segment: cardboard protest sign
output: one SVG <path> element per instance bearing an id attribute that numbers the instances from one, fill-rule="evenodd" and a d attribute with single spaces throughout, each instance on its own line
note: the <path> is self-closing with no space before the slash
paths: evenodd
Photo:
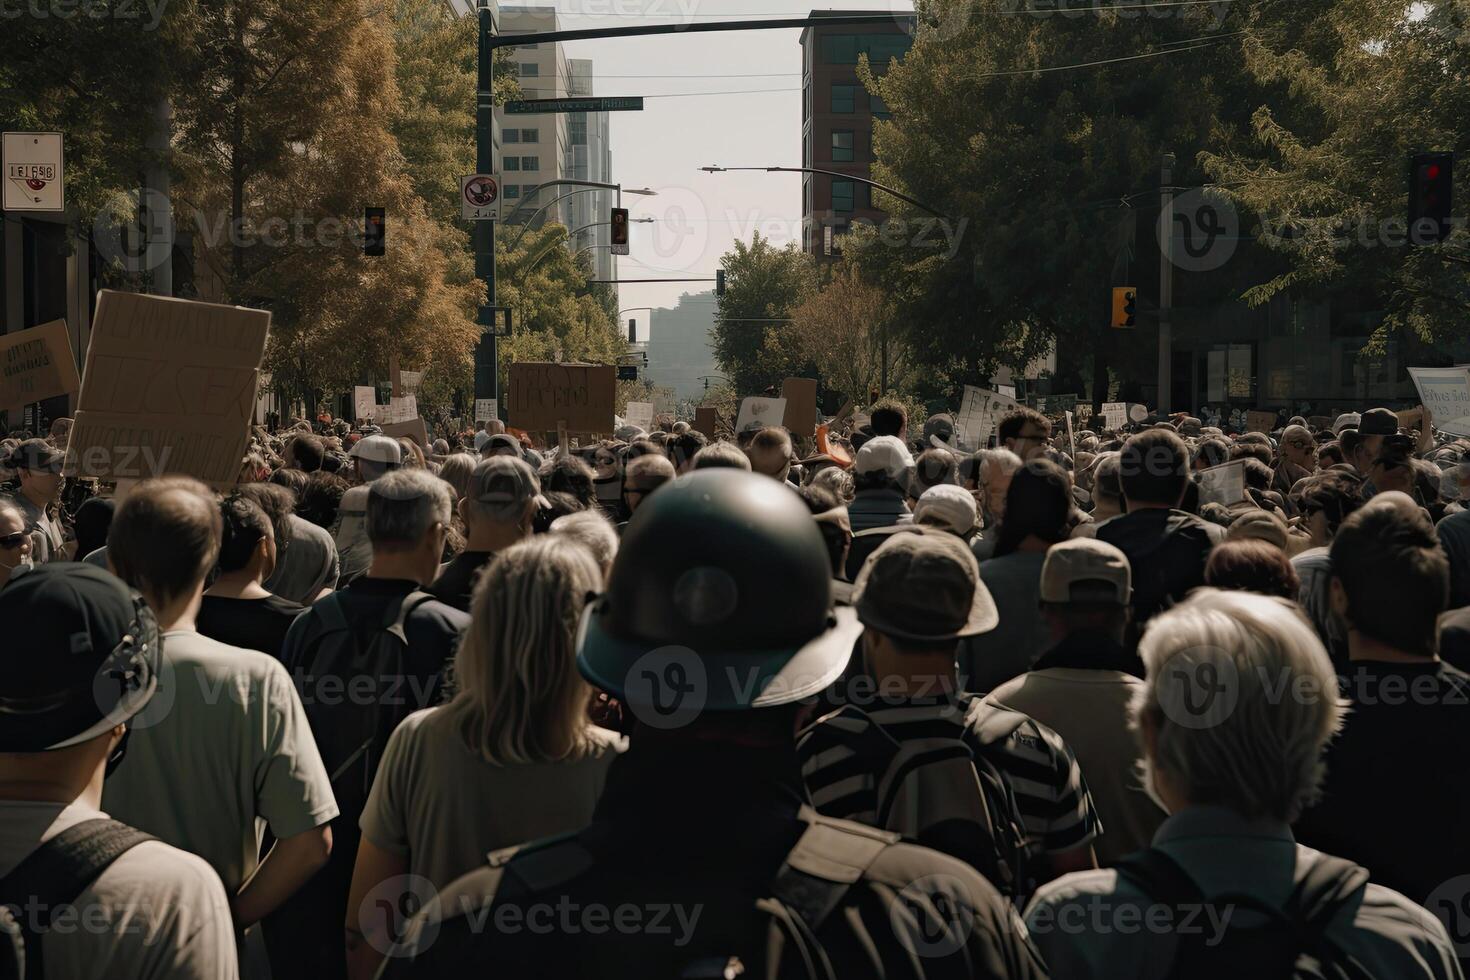
<path id="1" fill-rule="evenodd" d="M 175 473 L 193 476 L 217 488 L 228 488 L 236 484 L 256 400 L 258 376 L 272 315 L 267 311 L 107 290 L 100 291 L 67 461 L 69 475 L 110 480 Z"/>
<path id="2" fill-rule="evenodd" d="M 376 403 L 376 388 L 372 386 L 354 386 L 354 411 L 356 419 L 364 420 L 377 418 L 379 413 Z"/>
<path id="3" fill-rule="evenodd" d="M 794 435 L 807 437 L 814 434 L 816 426 L 817 400 L 817 381 L 812 379 L 796 378 L 788 378 L 783 381 L 782 396 L 787 403 L 783 418 L 783 425 Z"/>
<path id="4" fill-rule="evenodd" d="M 770 398 L 750 396 L 742 401 L 735 429 L 737 434 L 748 430 L 781 425 L 784 419 L 787 404 L 785 398 Z"/>
<path id="5" fill-rule="evenodd" d="M 1104 403 L 1102 406 L 1103 424 L 1106 430 L 1115 431 L 1121 430 L 1126 427 L 1128 420 L 1128 408 L 1126 403 Z"/>
<path id="6" fill-rule="evenodd" d="M 1249 410 L 1246 414 L 1246 431 L 1268 434 L 1275 428 L 1278 413 L 1271 411 Z"/>
<path id="7" fill-rule="evenodd" d="M 651 431 L 653 427 L 654 407 L 653 402 L 628 402 L 624 416 L 624 424 L 636 426 L 647 432 Z"/>
<path id="8" fill-rule="evenodd" d="M 406 436 L 417 442 L 420 447 L 426 451 L 430 448 L 430 444 L 426 425 L 422 419 L 416 417 L 412 419 L 399 422 L 385 424 L 381 426 L 384 435 L 394 438 Z"/>
<path id="9" fill-rule="evenodd" d="M 1431 411 L 1435 425 L 1441 430 L 1457 436 L 1470 436 L 1470 368 L 1462 367 L 1449 368 L 1408 368 L 1409 373 L 1420 395 L 1421 404 Z"/>
<path id="10" fill-rule="evenodd" d="M 986 445 L 996 424 L 1003 415 L 1019 405 L 1015 400 L 999 392 L 966 385 L 960 409 L 955 418 L 956 427 L 964 444 L 978 449 Z"/>
<path id="11" fill-rule="evenodd" d="M 475 423 L 493 421 L 498 417 L 498 407 L 496 399 L 475 399 Z"/>
<path id="12" fill-rule="evenodd" d="M 1215 502 L 1228 507 L 1246 500 L 1245 485 L 1245 461 L 1242 459 L 1202 470 L 1198 475 L 1200 487 L 1200 503 Z"/>
<path id="13" fill-rule="evenodd" d="M 611 433 L 616 375 L 616 366 L 573 363 L 520 362 L 510 364 L 508 411 L 509 422 L 522 430 L 535 432 L 553 432 L 564 422 L 569 432 L 588 433 Z"/>
<path id="14" fill-rule="evenodd" d="M 693 428 L 712 440 L 716 436 L 717 414 L 714 407 L 696 407 Z"/>
<path id="15" fill-rule="evenodd" d="M 415 395 L 393 397 L 387 405 L 377 407 L 378 415 L 378 421 L 382 424 L 399 424 L 411 421 L 420 417 Z"/>
<path id="16" fill-rule="evenodd" d="M 80 382 L 65 320 L 56 320 L 40 326 L 7 334 L 0 334 L 0 407 L 15 408 L 52 397 L 78 393 Z"/>
<path id="17" fill-rule="evenodd" d="M 402 393 L 406 395 L 416 395 L 421 385 L 424 373 L 421 371 L 410 371 L 404 370 L 399 372 L 400 376 Z"/>

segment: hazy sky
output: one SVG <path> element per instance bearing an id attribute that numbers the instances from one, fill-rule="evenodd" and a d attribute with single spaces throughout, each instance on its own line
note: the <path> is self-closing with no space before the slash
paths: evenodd
<path id="1" fill-rule="evenodd" d="M 754 229 L 777 241 L 800 240 L 801 175 L 753 173 L 711 175 L 699 172 L 700 166 L 799 166 L 801 162 L 801 68 L 800 29 L 567 42 L 567 57 L 593 59 L 595 94 L 646 97 L 645 111 L 611 113 L 613 177 L 627 187 L 649 187 L 659 192 L 657 197 L 624 197 L 634 217 L 655 217 L 657 224 L 632 226 L 631 256 L 619 259 L 619 278 L 712 277 L 720 259 L 737 237 L 748 241 Z M 907 0 L 850 0 L 832 8 L 782 0 L 554 0 L 562 29 L 625 26 L 640 23 L 693 23 L 803 15 L 816 8 L 884 12 L 913 8 Z M 709 289 L 712 283 L 622 285 L 620 307 L 671 306 L 682 293 Z M 641 335 L 646 336 L 646 311 L 625 315 L 639 318 Z"/>

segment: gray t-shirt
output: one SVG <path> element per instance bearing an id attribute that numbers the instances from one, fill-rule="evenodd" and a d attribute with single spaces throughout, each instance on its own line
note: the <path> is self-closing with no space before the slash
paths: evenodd
<path id="1" fill-rule="evenodd" d="M 279 554 L 277 564 L 272 574 L 262 585 L 266 590 L 278 596 L 303 605 L 310 605 L 322 590 L 335 590 L 338 583 L 340 564 L 334 539 L 328 531 L 296 515 L 290 515 L 291 538 L 283 553 Z"/>
<path id="2" fill-rule="evenodd" d="M 372 550 L 366 531 L 366 508 L 370 490 L 368 485 L 364 484 L 348 488 L 339 504 L 338 517 L 338 527 L 335 537 L 335 543 L 340 562 L 339 586 L 344 587 L 363 575 L 371 564 Z"/>
<path id="3" fill-rule="evenodd" d="M 1047 646 L 1039 605 L 1039 583 L 1046 552 L 1018 552 L 981 562 L 981 577 L 996 605 L 1001 620 L 994 630 L 962 641 L 958 658 L 962 681 L 968 691 L 987 693 L 1002 683 L 1027 671 Z"/>
<path id="4" fill-rule="evenodd" d="M 47 978 L 66 980 L 96 980 L 120 976 L 136 980 L 235 980 L 238 976 L 237 953 L 229 904 L 218 877 L 203 859 L 159 841 L 141 843 L 120 856 L 77 896 L 72 915 L 57 919 L 43 941 Z M 108 816 L 82 803 L 0 801 L 0 875 L 8 874 L 44 842 L 79 822 Z"/>
<path id="5" fill-rule="evenodd" d="M 123 762 L 104 785 L 104 807 L 118 819 L 203 857 L 214 868 L 232 895 L 256 870 L 264 826 L 281 839 L 324 825 L 339 812 L 296 688 L 282 665 L 269 655 L 226 645 L 190 630 L 173 630 L 164 634 L 159 688 L 151 702 L 130 723 L 132 730 Z"/>
<path id="6" fill-rule="evenodd" d="M 610 764 L 626 746 L 625 738 L 596 726 L 588 730 L 596 750 L 579 760 L 563 763 L 510 766 L 492 765 L 470 750 L 461 738 L 454 714 L 439 706 L 410 714 L 391 734 L 359 824 L 366 838 L 385 851 L 409 858 L 411 874 L 425 877 L 439 890 L 482 863 L 490 852 L 532 840 L 583 829 L 590 822 Z"/>

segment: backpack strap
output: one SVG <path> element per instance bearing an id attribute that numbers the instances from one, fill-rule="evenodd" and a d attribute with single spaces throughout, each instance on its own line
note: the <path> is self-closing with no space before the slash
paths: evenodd
<path id="1" fill-rule="evenodd" d="M 416 588 L 400 600 L 398 604 L 387 608 L 382 629 L 392 634 L 407 646 L 408 642 L 406 634 L 406 621 L 412 613 L 426 602 L 434 600 L 435 596 Z"/>
<path id="2" fill-rule="evenodd" d="M 980 696 L 964 695 L 959 702 L 965 711 L 965 727 L 982 748 L 1002 742 L 1009 738 L 1031 719 L 1029 715 L 993 703 Z"/>
<path id="3" fill-rule="evenodd" d="M 808 825 L 776 875 L 772 887 L 772 895 L 794 911 L 810 931 L 816 932 L 840 903 L 852 885 L 860 881 L 881 853 L 900 840 L 899 835 L 858 824 L 822 816 L 803 806 L 800 816 Z"/>
<path id="4" fill-rule="evenodd" d="M 43 936 L 49 929 L 55 912 L 63 907 L 73 905 L 82 892 L 121 855 L 137 845 L 156 838 L 120 822 L 104 817 L 81 821 L 57 834 L 34 850 L 0 881 L 0 904 L 19 911 L 15 918 L 20 930 L 25 958 L 25 977 L 36 980 L 44 977 Z"/>

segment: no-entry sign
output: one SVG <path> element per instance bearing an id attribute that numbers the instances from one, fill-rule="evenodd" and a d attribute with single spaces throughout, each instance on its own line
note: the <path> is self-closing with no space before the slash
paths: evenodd
<path id="1" fill-rule="evenodd" d="M 3 134 L 3 144 L 0 148 L 4 171 L 3 209 L 15 212 L 64 212 L 63 163 L 63 139 L 60 133 L 7 132 Z"/>

